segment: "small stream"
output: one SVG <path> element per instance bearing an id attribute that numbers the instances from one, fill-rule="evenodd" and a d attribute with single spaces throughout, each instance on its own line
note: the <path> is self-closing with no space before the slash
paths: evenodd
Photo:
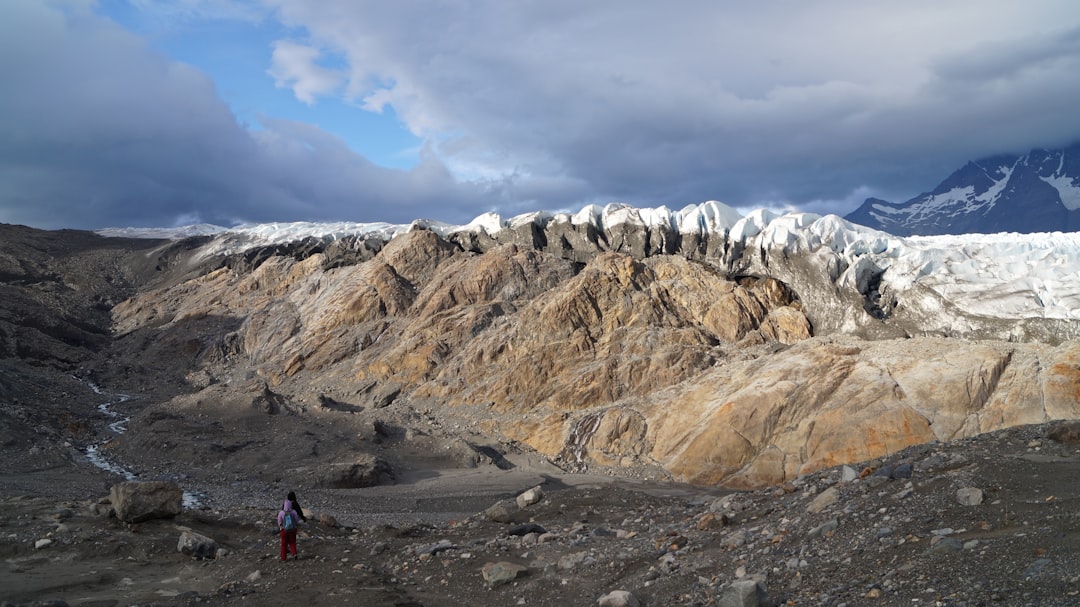
<path id="1" fill-rule="evenodd" d="M 91 381 L 76 377 L 80 381 L 86 385 L 97 395 L 109 399 L 96 407 L 100 412 L 112 421 L 108 423 L 109 430 L 117 436 L 126 432 L 130 418 L 112 410 L 113 406 L 132 400 L 134 397 L 124 394 L 113 394 L 107 393 Z M 86 447 L 85 454 L 88 460 L 97 467 L 107 472 L 120 476 L 129 481 L 138 480 L 137 473 L 106 458 L 101 452 L 101 447 L 108 441 L 102 441 Z M 202 503 L 201 497 L 196 493 L 184 490 L 182 501 L 184 509 L 192 509 L 201 507 Z"/>

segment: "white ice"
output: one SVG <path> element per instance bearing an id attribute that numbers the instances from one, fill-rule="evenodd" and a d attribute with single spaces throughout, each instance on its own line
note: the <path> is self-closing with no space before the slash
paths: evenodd
<path id="1" fill-rule="evenodd" d="M 1080 233 L 982 234 L 902 238 L 853 224 L 834 215 L 822 216 L 806 213 L 777 214 L 761 208 L 744 216 L 722 203 L 711 201 L 674 211 L 665 207 L 641 209 L 622 204 L 590 205 L 573 214 L 530 213 L 505 220 L 496 213 L 485 213 L 462 227 L 423 220 L 407 224 L 371 223 L 274 223 L 211 230 L 200 225 L 199 233 L 217 233 L 217 238 L 203 250 L 206 255 L 235 253 L 249 248 L 313 238 L 332 240 L 358 234 L 390 239 L 419 225 L 445 236 L 460 231 L 484 231 L 491 234 L 532 222 L 544 226 L 552 222 L 568 222 L 574 225 L 590 224 L 603 231 L 617 225 L 662 226 L 684 233 L 711 233 L 746 244 L 745 249 L 760 248 L 786 255 L 811 254 L 823 248 L 844 259 L 848 267 L 884 269 L 881 287 L 899 295 L 916 287 L 930 289 L 970 313 L 999 318 L 1015 319 L 1036 317 L 1080 320 Z M 115 229 L 101 232 L 111 236 L 141 236 L 145 231 Z M 165 238 L 168 231 L 156 230 L 152 237 Z M 182 229 L 168 238 L 186 235 Z"/>

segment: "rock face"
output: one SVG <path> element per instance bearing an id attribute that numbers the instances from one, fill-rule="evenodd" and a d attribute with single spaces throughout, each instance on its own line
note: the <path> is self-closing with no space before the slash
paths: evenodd
<path id="1" fill-rule="evenodd" d="M 129 481 L 113 485 L 110 491 L 110 500 L 115 510 L 117 518 L 127 523 L 136 523 L 159 518 L 172 518 L 182 512 L 182 490 L 174 483 L 155 481 L 142 482 L 136 481 Z"/>
<path id="2" fill-rule="evenodd" d="M 276 479 L 298 476 L 320 487 L 352 488 L 392 481 L 393 469 L 376 455 L 384 443 L 404 445 L 414 453 L 456 466 L 505 465 L 497 449 L 476 444 L 472 438 L 436 439 L 414 429 L 419 422 L 448 435 L 457 429 L 507 445 L 525 444 L 567 470 L 591 469 L 738 488 L 780 483 L 826 466 L 868 460 L 920 442 L 953 440 L 1012 425 L 1080 417 L 1080 344 L 1080 323 L 1065 317 L 1014 320 L 968 313 L 935 294 L 908 300 L 887 289 L 881 261 L 903 267 L 896 243 L 884 237 L 847 247 L 849 233 L 837 217 L 813 221 L 814 230 L 749 233 L 758 223 L 740 223 L 741 236 L 646 221 L 636 209 L 606 209 L 608 222 L 527 220 L 498 231 L 459 231 L 444 237 L 428 229 L 410 230 L 385 243 L 373 240 L 305 241 L 214 258 L 200 242 L 146 245 L 134 253 L 78 253 L 124 267 L 114 290 L 76 276 L 94 266 L 84 259 L 64 270 L 66 290 L 54 300 L 30 292 L 23 278 L 47 273 L 18 269 L 18 249 L 0 259 L 16 279 L 4 287 L 19 297 L 53 301 L 58 310 L 90 305 L 79 289 L 101 294 L 111 307 L 112 335 L 106 335 L 104 308 L 96 311 L 91 340 L 67 339 L 47 348 L 52 358 L 37 356 L 26 336 L 41 326 L 27 310 L 0 319 L 5 357 L 0 364 L 18 372 L 0 377 L 0 395 L 33 393 L 31 382 L 47 383 L 43 369 L 55 365 L 52 377 L 88 392 L 72 375 L 77 371 L 160 399 L 140 405 L 127 433 L 108 448 L 159 460 L 174 473 L 215 460 L 226 471 Z M 2 437 L 32 453 L 27 434 L 45 426 L 43 414 L 22 406 L 21 413 L 0 418 Z M 297 463 L 265 462 L 270 437 L 288 436 Z M 716 221 L 719 207 L 704 205 L 680 221 Z M 1015 341 L 975 340 L 988 335 L 1006 335 Z M 292 431 L 301 415 L 309 422 L 303 431 Z M 777 222 L 809 222 L 801 215 Z"/>
<path id="3" fill-rule="evenodd" d="M 951 440 L 1017 424 L 1080 416 L 1080 344 L 982 342 L 933 337 L 868 341 L 833 331 L 815 337 L 815 316 L 791 286 L 777 279 L 738 275 L 684 253 L 687 243 L 672 244 L 673 232 L 595 233 L 582 226 L 534 228 L 499 232 L 499 238 L 448 241 L 428 230 L 412 230 L 350 265 L 316 251 L 305 257 L 270 254 L 240 271 L 225 266 L 195 278 L 138 295 L 113 308 L 121 343 L 189 343 L 184 372 L 193 366 L 214 377 L 254 370 L 279 396 L 263 398 L 270 409 L 300 411 L 292 402 L 307 393 L 348 395 L 347 406 L 322 407 L 326 412 L 416 406 L 529 445 L 566 468 L 650 468 L 678 481 L 743 488 L 783 482 L 822 467 L 874 458 L 920 442 Z M 366 486 L 380 470 L 336 462 L 319 472 L 326 486 Z M 553 244 L 551 230 L 574 228 L 578 236 Z M 630 251 L 578 256 L 589 245 Z M 794 281 L 812 274 L 788 269 Z M 860 299 L 851 314 L 867 315 Z"/>

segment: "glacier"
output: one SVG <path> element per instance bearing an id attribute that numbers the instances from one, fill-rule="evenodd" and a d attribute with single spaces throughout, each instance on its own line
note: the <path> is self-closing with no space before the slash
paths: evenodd
<path id="1" fill-rule="evenodd" d="M 197 235 L 207 238 L 199 253 L 201 259 L 241 253 L 249 249 L 306 241 L 325 243 L 359 237 L 387 241 L 408 230 L 429 229 L 444 237 L 481 236 L 496 242 L 521 228 L 591 230 L 602 235 L 618 230 L 658 231 L 677 239 L 706 239 L 717 243 L 712 260 L 732 274 L 770 276 L 788 283 L 802 298 L 817 307 L 816 330 L 851 331 L 873 327 L 886 319 L 905 326 L 902 335 L 926 333 L 1005 339 L 1042 339 L 1046 333 L 1058 340 L 1080 337 L 1080 254 L 1080 233 L 1007 233 L 900 237 L 854 224 L 838 216 L 798 212 L 778 213 L 762 208 L 744 215 L 720 202 L 710 201 L 680 209 L 638 208 L 623 204 L 589 205 L 574 213 L 533 212 L 505 219 L 495 213 L 485 213 L 464 226 L 419 219 L 408 224 L 295 222 L 246 225 L 230 228 L 203 225 L 168 229 L 111 228 L 97 232 L 103 236 L 174 239 Z M 1034 334 L 1023 322 L 1033 320 L 1055 321 Z"/>

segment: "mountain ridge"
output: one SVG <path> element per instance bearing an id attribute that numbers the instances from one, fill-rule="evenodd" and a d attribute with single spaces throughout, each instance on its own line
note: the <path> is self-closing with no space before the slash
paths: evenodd
<path id="1" fill-rule="evenodd" d="M 1058 150 L 1034 149 L 1025 154 L 992 156 L 969 162 L 951 174 L 932 190 L 901 203 L 896 203 L 869 197 L 859 208 L 844 216 L 848 221 L 901 236 L 1012 232 L 1026 233 L 1043 232 L 1072 232 L 1080 230 L 1080 141 Z"/>

